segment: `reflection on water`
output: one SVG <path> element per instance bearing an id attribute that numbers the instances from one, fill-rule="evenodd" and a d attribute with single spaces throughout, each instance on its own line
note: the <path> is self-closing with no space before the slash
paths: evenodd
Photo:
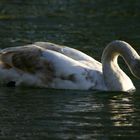
<path id="1" fill-rule="evenodd" d="M 140 81 L 133 79 L 138 91 L 133 94 L 112 92 L 77 91 L 57 90 L 38 89 L 0 88 L 0 139 L 13 140 L 11 139 L 34 140 L 43 139 L 64 140 L 78 140 L 107 139 L 140 139 L 140 99 L 139 95 L 140 91 Z M 3 48 L 13 46 L 22 45 L 36 41 L 49 41 L 74 47 L 79 49 L 99 60 L 100 60 L 101 53 L 106 44 L 115 39 L 121 39 L 126 41 L 133 45 L 139 52 L 140 36 L 140 26 L 139 22 L 140 10 L 140 1 L 138 0 L 117 1 L 103 0 L 52 0 L 34 0 L 30 1 L 24 0 L 17 0 L 9 1 L 1 0 L 0 5 L 0 47 Z"/>
<path id="2" fill-rule="evenodd" d="M 14 138 L 21 138 L 25 139 L 28 138 L 35 139 L 42 138 L 59 139 L 73 139 L 86 140 L 96 138 L 108 139 L 111 138 L 135 138 L 139 137 L 140 120 L 139 117 L 140 113 L 139 110 L 140 104 L 138 103 L 139 97 L 137 94 L 121 93 L 111 93 L 91 92 L 73 91 L 57 90 L 35 89 L 24 89 L 2 88 L 0 94 L 0 130 L 1 132 L 0 137 L 5 138 L 8 136 L 9 139 Z"/>
<path id="3" fill-rule="evenodd" d="M 133 106 L 133 104 L 131 104 L 131 99 L 127 98 L 129 97 L 125 97 L 120 99 L 118 98 L 117 97 L 114 101 L 114 99 L 110 101 L 111 111 L 111 112 L 113 115 L 111 119 L 114 121 L 114 126 L 133 126 L 133 117 L 134 117 L 133 115 L 135 110 Z"/>

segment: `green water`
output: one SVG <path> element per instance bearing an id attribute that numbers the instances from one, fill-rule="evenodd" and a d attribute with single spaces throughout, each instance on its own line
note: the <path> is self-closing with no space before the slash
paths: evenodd
<path id="1" fill-rule="evenodd" d="M 127 67 L 123 66 L 124 62 L 120 60 L 120 62 L 123 68 L 132 79 L 137 89 L 136 93 L 108 92 L 82 91 L 55 90 L 26 88 L 14 88 L 0 87 L 0 140 L 45 140 L 87 140 L 100 139 L 104 140 L 113 139 L 140 139 L 140 95 L 140 81 L 132 77 Z M 76 48 L 94 57 L 99 61 L 104 48 L 110 41 L 118 39 L 124 40 L 128 42 L 140 53 L 140 1 L 138 0 L 89 0 L 34 0 L 11 0 L 0 0 L 0 44 L 1 48 L 22 45 L 36 41 L 48 41 Z"/>

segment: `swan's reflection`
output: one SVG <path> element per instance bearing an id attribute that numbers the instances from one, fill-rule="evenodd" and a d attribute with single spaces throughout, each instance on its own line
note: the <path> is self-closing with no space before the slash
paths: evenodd
<path id="1" fill-rule="evenodd" d="M 132 101 L 132 97 L 115 96 L 114 96 L 113 99 L 110 100 L 110 104 L 109 105 L 111 109 L 110 110 L 111 115 L 112 113 L 111 119 L 114 126 L 132 126 L 133 124 L 133 119 L 134 107 Z"/>

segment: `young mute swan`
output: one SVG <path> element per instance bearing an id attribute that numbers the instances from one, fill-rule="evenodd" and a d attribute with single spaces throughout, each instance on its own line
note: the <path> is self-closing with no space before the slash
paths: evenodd
<path id="1" fill-rule="evenodd" d="M 33 44 L 24 46 L 7 48 L 0 51 L 0 82 L 2 85 L 15 86 L 30 86 L 47 88 L 64 89 L 96 90 L 117 91 L 129 91 L 136 90 L 131 80 L 120 68 L 117 62 L 118 56 L 122 57 L 128 66 L 131 72 L 135 77 L 140 78 L 140 57 L 136 51 L 126 42 L 117 40 L 109 43 L 103 52 L 102 59 L 102 63 L 99 62 L 87 55 L 75 49 L 64 46 L 62 46 L 47 42 L 36 42 Z"/>

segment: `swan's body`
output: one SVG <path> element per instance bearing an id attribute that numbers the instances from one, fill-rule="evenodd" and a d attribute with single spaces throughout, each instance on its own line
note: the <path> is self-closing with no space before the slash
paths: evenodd
<path id="1" fill-rule="evenodd" d="M 0 58 L 1 62 L 0 67 L 0 84 L 6 84 L 12 81 L 15 82 L 15 86 L 30 86 L 50 88 L 63 89 L 73 89 L 88 90 L 88 89 L 99 90 L 125 91 L 134 90 L 135 88 L 132 82 L 128 76 L 120 69 L 117 63 L 117 58 L 120 54 L 123 57 L 132 72 L 136 77 L 140 77 L 139 71 L 140 69 L 140 57 L 136 52 L 130 45 L 125 42 L 121 41 L 114 41 L 107 46 L 102 56 L 102 64 L 89 56 L 75 49 L 46 42 L 37 42 L 31 45 L 23 46 L 19 47 L 15 47 L 4 49 L 0 51 Z"/>

